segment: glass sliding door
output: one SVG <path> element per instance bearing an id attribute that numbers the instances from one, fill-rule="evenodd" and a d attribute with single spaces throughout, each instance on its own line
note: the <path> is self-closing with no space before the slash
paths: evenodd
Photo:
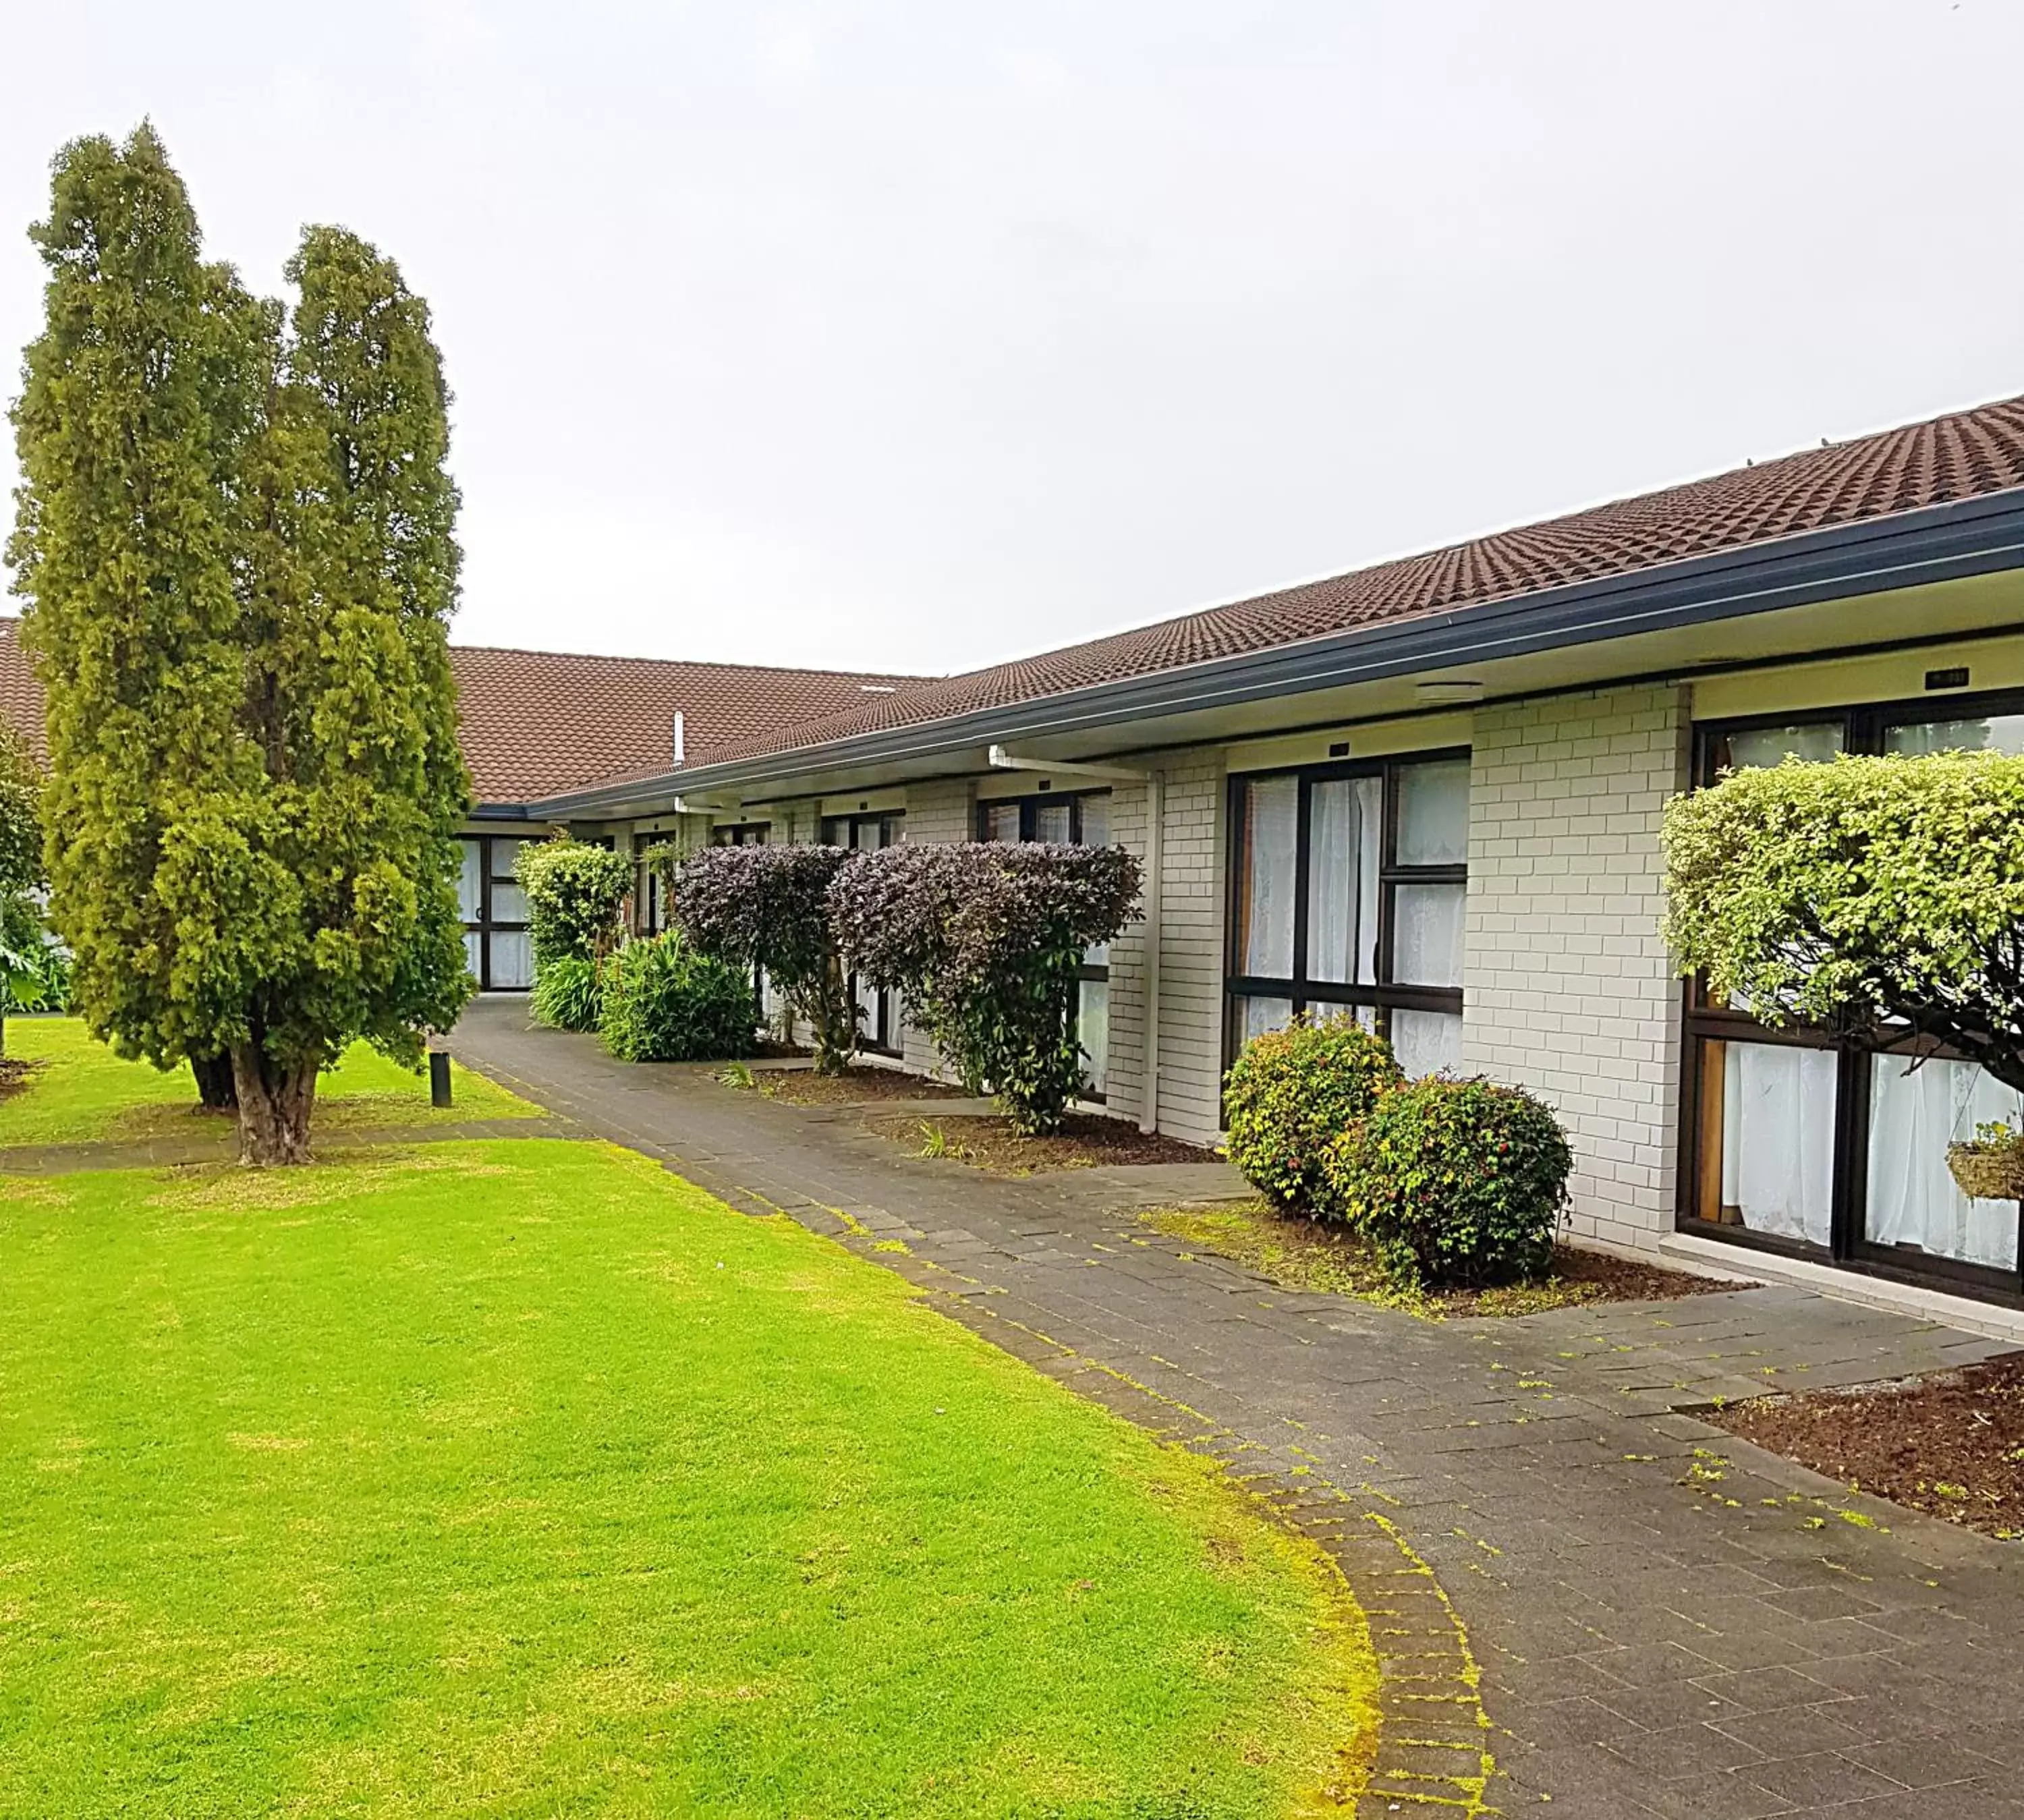
<path id="1" fill-rule="evenodd" d="M 1226 974 L 1228 1060 L 1260 1033 L 1284 1027 L 1297 1011 L 1314 1017 L 1348 1016 L 1388 1035 L 1407 1072 L 1417 1075 L 1461 1066 L 1470 765 L 1465 753 L 1238 776 L 1232 780 L 1230 938 Z"/>
<path id="2" fill-rule="evenodd" d="M 525 896 L 513 873 L 514 862 L 525 840 L 517 837 L 478 835 L 462 837 L 458 892 L 468 966 L 482 991 L 524 991 L 533 983 L 533 969 Z"/>

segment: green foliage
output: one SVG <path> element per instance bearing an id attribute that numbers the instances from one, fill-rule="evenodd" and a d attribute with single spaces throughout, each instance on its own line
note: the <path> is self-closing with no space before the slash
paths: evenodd
<path id="1" fill-rule="evenodd" d="M 1230 1161 L 1256 1186 L 1281 1205 L 1329 1211 L 1324 1166 L 1329 1144 L 1370 1112 L 1378 1096 L 1404 1078 L 1388 1042 L 1344 1016 L 1313 1024 L 1300 1019 L 1286 1029 L 1260 1036 L 1247 1045 L 1226 1078 L 1224 1102 Z"/>
<path id="2" fill-rule="evenodd" d="M 2024 757 L 1947 753 L 1925 756 L 1854 756 L 1740 772 L 1667 805 L 1663 829 L 1668 897 L 1666 934 L 1682 971 L 1705 972 L 1710 992 L 1774 1025 L 1795 1018 L 1824 1026 L 1859 1042 L 1881 1040 L 1892 1024 L 1952 1045 L 2007 1085 L 2024 1090 Z"/>
<path id="3" fill-rule="evenodd" d="M 1090 946 L 1115 939 L 1136 911 L 1140 870 L 1136 859 L 1120 847 L 955 843 L 905 844 L 856 855 L 836 874 L 828 898 L 838 943 L 864 980 L 904 992 L 911 1019 L 930 1036 L 968 1086 L 989 1084 L 1014 1129 L 1025 1135 L 1052 1132 L 1084 1084 L 1083 1056 L 1073 1024 L 1082 957 Z"/>
<path id="4" fill-rule="evenodd" d="M 1350 1225 L 1368 1237 L 1385 1269 L 1401 1285 L 1477 1287 L 1532 1279 L 1551 1265 L 1555 1231 L 1566 1203 L 1572 1155 L 1552 1108 L 1522 1089 L 1436 1075 L 1381 1093 L 1362 1121 L 1339 1136 L 1324 1157 L 1327 1196 Z"/>
<path id="5" fill-rule="evenodd" d="M 429 1027 L 448 1027 L 468 994 L 456 895 L 457 828 L 468 800 L 446 635 L 456 592 L 456 491 L 446 471 L 448 398 L 425 306 L 389 262 L 344 230 L 311 227 L 286 269 L 298 298 L 285 331 L 282 306 L 251 298 L 228 267 L 203 263 L 195 214 L 152 130 L 143 126 L 123 147 L 88 137 L 58 156 L 50 218 L 31 232 L 49 271 L 45 330 L 27 351 L 24 390 L 13 413 L 24 482 L 11 555 L 47 699 L 51 771 L 46 846 L 53 921 L 75 956 L 75 998 L 94 1033 L 160 1065 L 229 1051 L 238 1086 L 242 1147 L 253 1161 L 301 1158 L 317 1070 L 357 1036 L 412 1063 Z"/>
<path id="6" fill-rule="evenodd" d="M 550 960 L 537 971 L 530 996 L 530 1009 L 534 1022 L 553 1028 L 573 1031 L 596 1031 L 601 1026 L 603 998 L 600 962 L 572 954 Z"/>
<path id="7" fill-rule="evenodd" d="M 515 862 L 515 876 L 526 897 L 529 931 L 537 973 L 563 958 L 596 961 L 617 947 L 622 934 L 620 907 L 632 887 L 632 866 L 626 858 L 599 845 L 566 838 L 521 845 Z"/>
<path id="8" fill-rule="evenodd" d="M 667 874 L 671 906 L 676 922 L 699 950 L 746 969 L 757 965 L 814 1034 L 816 1071 L 834 1075 L 845 1068 L 856 1045 L 857 1007 L 838 948 L 828 901 L 829 888 L 851 854 L 834 845 L 761 845 L 700 848 Z"/>
<path id="9" fill-rule="evenodd" d="M 754 1049 L 757 1011 L 750 978 L 722 960 L 702 954 L 673 932 L 660 936 L 629 943 L 603 965 L 601 1031 L 606 1047 L 618 1059 L 631 1062 L 701 1060 L 744 1056 Z"/>

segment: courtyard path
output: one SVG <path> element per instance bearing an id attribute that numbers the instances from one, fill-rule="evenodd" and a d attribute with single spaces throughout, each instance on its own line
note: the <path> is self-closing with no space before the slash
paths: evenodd
<path id="1" fill-rule="evenodd" d="M 1428 1322 L 1333 1296 L 1289 1293 L 1142 1226 L 1135 1210 L 1214 1190 L 1215 1172 L 1188 1166 L 1067 1171 L 1006 1181 L 953 1162 L 916 1159 L 861 1128 L 861 1109 L 795 1107 L 719 1086 L 702 1070 L 613 1064 L 591 1039 L 528 1030 L 523 1003 L 492 998 L 468 1010 L 451 1045 L 459 1059 L 588 1132 L 644 1152 L 745 1211 L 783 1213 L 908 1277 L 951 1316 L 1085 1396 L 1229 1465 L 1332 1550 L 1367 1613 L 1384 1672 L 1384 1736 L 1360 1815 L 1538 1811 L 1556 1820 L 1751 1820 L 1830 1815 L 1851 1820 L 1975 1820 L 2024 1810 L 2024 1557 L 2015 1548 L 1858 1496 L 1710 1427 L 1691 1411 L 1762 1390 L 1866 1382 L 1988 1357 L 2004 1349 L 1972 1335 L 1780 1287 L 1509 1319 Z"/>

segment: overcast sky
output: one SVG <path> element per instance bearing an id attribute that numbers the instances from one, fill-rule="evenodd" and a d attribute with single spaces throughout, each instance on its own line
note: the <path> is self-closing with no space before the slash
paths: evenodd
<path id="1" fill-rule="evenodd" d="M 46 207 L 48 158 L 65 138 L 154 119 L 193 193 L 211 251 L 272 292 L 302 222 L 339 221 L 390 251 L 432 305 L 456 398 L 453 462 L 464 496 L 463 641 L 755 661 L 952 670 L 1111 630 L 1870 428 L 2024 390 L 2024 262 L 2015 134 L 2024 9 L 2015 0 L 1116 0 L 1110 5 L 926 0 L 805 6 L 351 0 L 345 6 L 72 0 L 0 12 L 8 98 L 0 113 L 0 344 L 16 350 L 38 327 L 42 271 L 20 230 Z"/>

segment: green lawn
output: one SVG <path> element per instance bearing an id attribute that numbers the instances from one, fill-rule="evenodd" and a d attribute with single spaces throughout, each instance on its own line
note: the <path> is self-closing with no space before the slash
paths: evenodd
<path id="1" fill-rule="evenodd" d="M 0 1181 L 0 1816 L 1049 1816 L 1050 1820 L 1199 1820 L 1295 1813 L 1368 1748 L 1373 1670 L 1362 1626 L 1326 1564 L 1202 1463 L 1118 1422 L 935 1314 L 901 1282 L 784 1220 L 749 1220 L 625 1152 L 544 1139 L 419 1145 L 287 1172 L 212 1167 Z"/>
<path id="2" fill-rule="evenodd" d="M 186 1064 L 166 1072 L 120 1060 L 86 1034 L 80 1020 L 68 1017 L 9 1017 L 4 1027 L 6 1056 L 34 1064 L 26 1085 L 0 1100 L 0 1146 L 145 1138 L 207 1130 L 222 1123 L 197 1112 L 196 1086 Z M 361 1043 L 319 1081 L 313 1130 L 537 1115 L 541 1110 L 483 1078 L 453 1064 L 453 1108 L 439 1112 L 431 1109 L 427 1075 L 407 1072 Z"/>

